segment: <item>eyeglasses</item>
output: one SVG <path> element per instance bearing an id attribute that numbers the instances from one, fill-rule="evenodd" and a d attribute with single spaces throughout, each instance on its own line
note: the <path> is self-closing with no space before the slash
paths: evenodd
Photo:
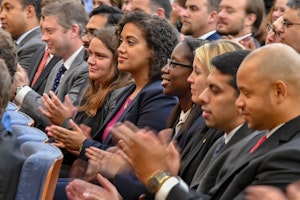
<path id="1" fill-rule="evenodd" d="M 87 30 L 87 28 L 84 32 L 83 30 L 83 36 L 87 35 L 87 37 L 90 41 L 93 37 L 93 35 L 95 31 L 95 29 L 91 29 Z"/>
<path id="2" fill-rule="evenodd" d="M 279 39 L 280 35 L 280 31 L 275 30 L 275 28 L 273 24 L 269 23 L 267 23 L 267 33 L 270 33 L 272 31 L 274 33 L 275 37 L 278 37 Z"/>
<path id="3" fill-rule="evenodd" d="M 296 25 L 300 25 L 300 23 L 297 23 L 289 22 L 285 20 L 284 20 L 280 23 L 282 23 L 282 27 L 285 28 L 289 28 L 291 26 Z"/>
<path id="4" fill-rule="evenodd" d="M 167 67 L 168 71 L 172 69 L 173 67 L 174 69 L 174 65 L 176 65 L 189 68 L 193 68 L 193 66 L 189 64 L 182 63 L 173 61 L 171 59 L 167 59 Z"/>

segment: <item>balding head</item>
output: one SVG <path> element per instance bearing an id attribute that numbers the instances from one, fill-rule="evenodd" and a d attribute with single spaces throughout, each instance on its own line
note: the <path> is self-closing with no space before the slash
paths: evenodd
<path id="1" fill-rule="evenodd" d="M 241 66 L 243 68 L 243 64 L 251 62 L 252 63 L 256 63 L 256 65 L 251 67 L 256 67 L 258 72 L 262 78 L 269 81 L 282 80 L 289 82 L 294 84 L 300 88 L 300 56 L 294 49 L 289 46 L 282 44 L 277 44 L 267 45 L 254 51 L 248 56 L 246 57 Z"/>
<path id="2" fill-rule="evenodd" d="M 300 107 L 299 103 L 300 99 L 300 55 L 292 48 L 286 45 L 277 43 L 279 44 L 270 44 L 254 51 L 245 58 L 240 67 L 237 74 L 237 82 L 240 94 L 235 104 L 242 110 L 250 128 L 257 129 L 271 129 L 294 118 L 300 114 Z"/>

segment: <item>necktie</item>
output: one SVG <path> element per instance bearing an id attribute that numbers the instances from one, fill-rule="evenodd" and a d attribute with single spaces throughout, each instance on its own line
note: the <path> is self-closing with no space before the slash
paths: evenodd
<path id="1" fill-rule="evenodd" d="M 250 151 L 250 153 L 252 153 L 264 142 L 267 138 L 267 137 L 265 134 L 262 138 L 261 137 L 259 141 L 258 139 L 258 142 L 254 145 Z"/>
<path id="2" fill-rule="evenodd" d="M 31 86 L 33 86 L 41 74 L 45 66 L 49 56 L 49 52 L 50 51 L 46 50 L 41 60 L 36 73 L 33 80 L 31 84 Z"/>
<path id="3" fill-rule="evenodd" d="M 225 145 L 225 139 L 223 136 L 222 139 L 218 145 L 217 146 L 217 147 L 214 152 L 213 157 L 214 158 L 216 158 L 220 153 L 222 149 Z"/>
<path id="4" fill-rule="evenodd" d="M 63 74 L 66 70 L 66 69 L 63 63 L 61 66 L 62 67 L 60 67 L 55 79 L 52 89 L 52 91 L 53 91 L 55 92 L 60 82 L 60 80 Z"/>

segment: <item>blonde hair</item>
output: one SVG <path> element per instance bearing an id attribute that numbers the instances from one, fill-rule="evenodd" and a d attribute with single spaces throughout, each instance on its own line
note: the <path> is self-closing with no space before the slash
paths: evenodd
<path id="1" fill-rule="evenodd" d="M 212 41 L 201 46 L 195 50 L 195 58 L 197 58 L 208 72 L 210 73 L 213 67 L 213 66 L 211 63 L 211 59 L 216 56 L 228 52 L 243 49 L 245 49 L 241 44 L 234 42 L 230 40 L 214 40 L 216 41 Z"/>

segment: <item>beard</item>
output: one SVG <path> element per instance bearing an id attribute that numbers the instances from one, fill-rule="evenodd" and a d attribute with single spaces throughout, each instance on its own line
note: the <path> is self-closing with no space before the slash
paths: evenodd
<path id="1" fill-rule="evenodd" d="M 181 29 L 181 33 L 185 35 L 193 35 L 194 33 L 192 29 L 190 28 L 192 27 L 188 27 L 184 25 L 183 25 Z"/>

